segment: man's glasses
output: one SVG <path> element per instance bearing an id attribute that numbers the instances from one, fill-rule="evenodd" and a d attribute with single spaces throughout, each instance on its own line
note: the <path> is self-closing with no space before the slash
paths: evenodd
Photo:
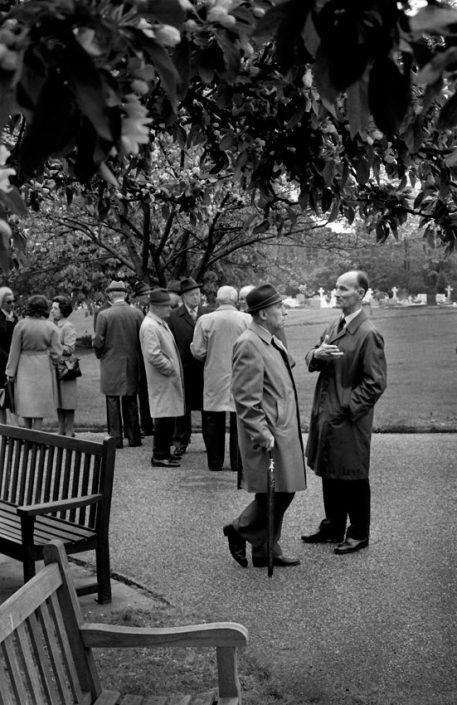
<path id="1" fill-rule="evenodd" d="M 7 300 L 6 299 L 5 304 L 14 304 L 15 302 L 15 300 L 13 299 L 9 299 L 11 300 Z"/>

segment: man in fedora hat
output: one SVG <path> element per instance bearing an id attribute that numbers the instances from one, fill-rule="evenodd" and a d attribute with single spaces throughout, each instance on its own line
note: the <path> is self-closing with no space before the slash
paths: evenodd
<path id="1" fill-rule="evenodd" d="M 176 419 L 174 439 L 175 456 L 179 458 L 185 453 L 191 437 L 191 410 L 202 410 L 202 428 L 204 433 L 203 394 L 203 363 L 193 357 L 190 347 L 193 337 L 196 321 L 203 312 L 201 305 L 201 286 L 192 277 L 181 279 L 180 295 L 183 303 L 170 313 L 169 326 L 175 338 L 182 362 L 184 377 L 185 399 L 185 410 L 184 415 Z"/>
<path id="2" fill-rule="evenodd" d="M 143 317 L 140 311 L 126 304 L 127 286 L 123 281 L 112 281 L 106 290 L 111 305 L 108 309 L 99 311 L 97 318 L 93 346 L 97 357 L 100 361 L 100 379 L 101 391 L 106 397 L 106 408 L 108 433 L 116 438 L 118 448 L 122 448 L 124 431 L 130 446 L 141 446 L 141 438 L 138 414 L 137 399 L 140 358 L 139 331 Z"/>
<path id="3" fill-rule="evenodd" d="M 273 560 L 276 566 L 285 567 L 299 565 L 297 558 L 283 554 L 279 541 L 284 514 L 296 492 L 306 488 L 304 457 L 296 390 L 286 349 L 275 334 L 284 326 L 286 312 L 282 304 L 282 296 L 270 283 L 255 287 L 247 296 L 247 313 L 252 314 L 252 322 L 233 345 L 232 389 L 237 415 L 239 443 L 242 461 L 241 487 L 254 494 L 254 499 L 238 517 L 223 528 L 232 556 L 243 567 L 247 567 L 246 542 L 252 545 L 252 560 L 254 567 L 267 566 L 267 531 L 268 525 L 267 478 L 270 451 L 275 465 Z"/>
<path id="4" fill-rule="evenodd" d="M 149 311 L 141 324 L 140 335 L 140 342 L 145 365 L 151 415 L 154 420 L 154 443 L 151 465 L 162 467 L 179 467 L 179 462 L 171 456 L 171 447 L 173 440 L 175 417 L 184 415 L 184 392 L 182 366 L 178 349 L 174 338 L 166 322 L 170 312 L 171 301 L 169 291 L 159 288 L 151 291 L 149 302 Z"/>

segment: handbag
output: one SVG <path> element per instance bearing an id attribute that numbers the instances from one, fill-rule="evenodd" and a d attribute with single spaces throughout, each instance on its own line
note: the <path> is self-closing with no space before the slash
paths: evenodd
<path id="1" fill-rule="evenodd" d="M 0 410 L 9 409 L 15 414 L 14 401 L 14 383 L 7 380 L 4 387 L 0 389 Z"/>
<path id="2" fill-rule="evenodd" d="M 79 358 L 73 355 L 59 361 L 57 365 L 57 376 L 60 381 L 67 381 L 75 379 L 81 376 L 82 374 L 79 363 Z"/>

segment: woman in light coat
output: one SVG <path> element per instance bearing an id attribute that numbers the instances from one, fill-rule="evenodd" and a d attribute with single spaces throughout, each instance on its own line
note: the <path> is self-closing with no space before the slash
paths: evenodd
<path id="1" fill-rule="evenodd" d="M 58 330 L 54 323 L 48 319 L 49 311 L 49 302 L 44 296 L 34 295 L 28 299 L 26 307 L 26 317 L 18 322 L 14 330 L 6 371 L 7 378 L 15 384 L 15 406 L 16 414 L 23 417 L 26 428 L 41 429 L 43 417 L 55 415 L 54 388 L 56 383 L 55 367 L 62 351 Z"/>
<path id="2" fill-rule="evenodd" d="M 76 379 L 68 380 L 61 380 L 57 379 L 55 390 L 55 403 L 57 412 L 59 427 L 59 434 L 64 435 L 74 436 L 74 424 L 75 410 L 77 406 L 77 383 Z M 64 296 L 55 296 L 51 308 L 51 316 L 59 329 L 60 341 L 62 348 L 62 352 L 61 361 L 69 357 L 74 353 L 76 342 L 76 331 L 73 325 L 68 319 L 72 311 L 72 306 L 70 300 Z"/>

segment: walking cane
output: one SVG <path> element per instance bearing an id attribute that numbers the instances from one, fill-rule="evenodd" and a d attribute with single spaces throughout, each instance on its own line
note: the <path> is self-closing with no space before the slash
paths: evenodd
<path id="1" fill-rule="evenodd" d="M 275 487 L 274 466 L 274 462 L 271 450 L 269 452 L 269 459 L 270 459 L 267 476 L 267 487 L 268 507 L 267 540 L 267 555 L 268 575 L 269 579 L 273 574 L 273 553 L 274 531 L 274 497 Z"/>

